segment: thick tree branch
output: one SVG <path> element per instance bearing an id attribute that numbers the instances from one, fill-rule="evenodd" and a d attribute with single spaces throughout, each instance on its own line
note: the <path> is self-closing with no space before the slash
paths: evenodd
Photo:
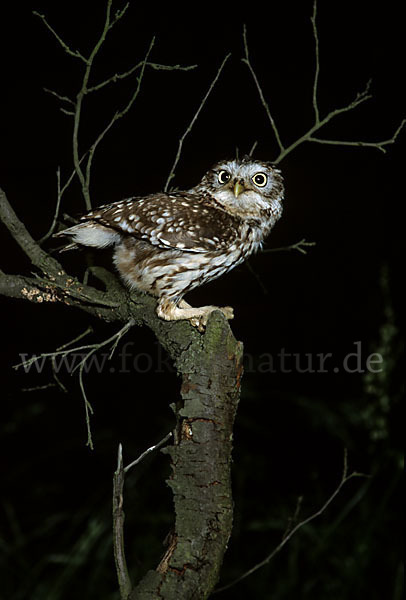
<path id="1" fill-rule="evenodd" d="M 170 456 L 173 472 L 168 482 L 174 494 L 176 520 L 169 547 L 156 571 L 149 571 L 130 596 L 131 600 L 146 598 L 194 598 L 202 600 L 208 597 L 218 578 L 219 570 L 232 527 L 232 502 L 230 472 L 233 424 L 238 404 L 240 384 L 242 373 L 242 344 L 236 341 L 227 322 L 217 310 L 210 317 L 204 337 L 194 332 L 187 348 L 172 349 L 171 355 L 182 378 L 181 393 L 184 405 L 179 409 L 175 408 L 178 423 L 174 446 L 166 447 L 163 452 Z"/>
<path id="2" fill-rule="evenodd" d="M 54 276 L 63 274 L 63 268 L 57 261 L 46 253 L 31 236 L 25 226 L 18 218 L 14 210 L 8 201 L 5 193 L 0 187 L 0 219 L 9 231 L 14 239 L 33 264 L 44 272 Z"/>
<path id="3" fill-rule="evenodd" d="M 115 289 L 115 294 L 104 292 L 83 284 L 74 277 L 67 274 L 59 262 L 44 251 L 32 237 L 25 226 L 19 219 L 8 201 L 5 192 L 0 188 L 0 219 L 6 227 L 14 239 L 41 274 L 33 277 L 6 274 L 0 271 L 0 287 L 2 294 L 10 297 L 26 299 L 38 303 L 59 301 L 69 305 L 77 305 L 85 308 L 94 308 L 88 312 L 94 312 L 98 315 L 98 310 L 107 307 L 111 309 L 120 307 L 123 301 Z"/>

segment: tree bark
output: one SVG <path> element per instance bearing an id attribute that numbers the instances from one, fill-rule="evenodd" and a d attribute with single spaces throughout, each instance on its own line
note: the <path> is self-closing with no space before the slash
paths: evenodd
<path id="1" fill-rule="evenodd" d="M 179 401 L 172 406 L 176 416 L 177 425 L 173 445 L 164 449 L 171 459 L 172 474 L 167 482 L 173 493 L 175 513 L 175 524 L 166 553 L 156 569 L 148 572 L 130 594 L 130 600 L 140 600 L 158 598 L 175 600 L 190 599 L 198 600 L 207 598 L 216 584 L 232 526 L 231 458 L 233 425 L 238 404 L 242 371 L 242 344 L 234 338 L 227 320 L 219 310 L 212 313 L 204 333 L 200 333 L 186 321 L 166 322 L 157 317 L 155 312 L 156 300 L 146 294 L 131 294 L 109 273 L 99 268 L 94 269 L 94 275 L 106 285 L 105 292 L 83 284 L 74 277 L 66 273 L 62 266 L 40 248 L 17 217 L 8 202 L 5 193 L 0 189 L 0 218 L 40 273 L 39 276 L 9 275 L 0 271 L 0 294 L 37 303 L 58 302 L 81 309 L 98 318 L 110 322 L 126 322 L 131 319 L 138 325 L 145 324 L 150 327 L 173 361 L 182 380 Z"/>
<path id="2" fill-rule="evenodd" d="M 209 320 L 205 334 L 195 339 L 189 347 L 175 358 L 175 364 L 182 375 L 181 406 L 174 407 L 178 422 L 175 444 L 163 450 L 170 456 L 173 471 L 168 483 L 173 492 L 176 517 L 175 525 L 166 554 L 155 571 L 149 571 L 131 594 L 131 600 L 141 600 L 153 598 L 174 599 L 206 599 L 217 582 L 220 568 L 232 528 L 232 498 L 230 474 L 233 425 L 238 403 L 242 365 L 242 344 L 236 341 L 225 318 L 220 312 L 215 312 Z"/>

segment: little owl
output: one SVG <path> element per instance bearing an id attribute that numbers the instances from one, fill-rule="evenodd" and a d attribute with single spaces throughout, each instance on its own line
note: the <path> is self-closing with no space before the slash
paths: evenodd
<path id="1" fill-rule="evenodd" d="M 202 331 L 212 310 L 221 310 L 228 320 L 233 318 L 233 309 L 229 307 L 206 306 L 193 308 L 183 300 L 184 295 L 191 290 L 228 272 L 261 247 L 263 241 L 282 214 L 283 182 L 280 172 L 269 163 L 246 158 L 219 162 L 206 173 L 199 184 L 187 191 L 153 194 L 142 197 L 134 197 L 99 207 L 83 216 L 80 223 L 56 234 L 70 238 L 70 243 L 65 249 L 87 246 L 99 248 L 114 246 L 114 262 L 121 276 L 130 288 L 144 291 L 158 298 L 157 315 L 167 321 L 186 319 Z"/>

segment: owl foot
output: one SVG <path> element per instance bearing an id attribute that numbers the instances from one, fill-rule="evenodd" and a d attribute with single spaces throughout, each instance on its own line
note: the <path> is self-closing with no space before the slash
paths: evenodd
<path id="1" fill-rule="evenodd" d="M 166 300 L 159 303 L 157 309 L 157 313 L 159 317 L 169 321 L 174 320 L 189 320 L 189 322 L 201 332 L 204 332 L 209 317 L 212 312 L 216 310 L 220 310 L 228 320 L 233 319 L 234 315 L 232 307 L 218 307 L 214 306 L 192 307 L 182 299 L 177 305 L 174 303 Z"/>
<path id="2" fill-rule="evenodd" d="M 234 318 L 233 307 L 225 307 L 207 306 L 205 307 L 201 307 L 201 309 L 207 309 L 207 312 L 206 312 L 200 316 L 196 317 L 189 318 L 190 323 L 195 327 L 201 332 L 204 332 L 207 324 L 208 319 L 210 315 L 214 310 L 218 310 L 222 312 L 227 319 L 230 320 Z"/>

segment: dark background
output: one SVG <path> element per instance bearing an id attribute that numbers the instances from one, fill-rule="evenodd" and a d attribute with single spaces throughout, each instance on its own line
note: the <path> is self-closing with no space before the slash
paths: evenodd
<path id="1" fill-rule="evenodd" d="M 400 532 L 400 384 L 399 288 L 403 224 L 405 132 L 385 155 L 376 149 L 303 144 L 281 163 L 286 185 L 285 212 L 267 242 L 267 248 L 286 246 L 303 239 L 317 243 L 304 255 L 296 251 L 259 254 L 227 276 L 192 293 L 188 299 L 193 304 L 234 305 L 236 316 L 231 327 L 246 349 L 246 372 L 235 430 L 233 471 L 235 526 L 221 575 L 224 584 L 263 559 L 279 543 L 302 496 L 299 521 L 318 509 L 337 486 L 342 472 L 344 447 L 348 449 L 349 468 L 371 476 L 350 481 L 325 513 L 298 533 L 269 565 L 218 598 L 400 599 L 401 593 Z M 68 393 L 54 386 L 49 363 L 41 373 L 12 370 L 22 354 L 50 352 L 92 326 L 89 342 L 110 337 L 116 329 L 63 306 L 40 306 L 2 298 L 2 367 L 0 585 L 0 599 L 118 598 L 111 543 L 111 487 L 118 443 L 123 442 L 126 463 L 163 437 L 174 426 L 170 405 L 178 395 L 178 379 L 148 329 L 131 330 L 104 369 L 91 368 L 85 376 L 86 391 L 95 411 L 91 421 L 95 450 L 87 449 L 84 410 L 77 377 L 62 369 L 59 376 Z M 200 6 L 180 8 L 134 4 L 108 39 L 95 64 L 94 83 L 126 69 L 143 58 L 153 35 L 157 38 L 150 59 L 158 63 L 199 65 L 190 72 L 147 70 L 138 99 L 130 114 L 108 134 L 94 161 L 92 196 L 95 205 L 163 189 L 179 143 L 226 53 L 233 53 L 185 144 L 173 184 L 181 189 L 193 186 L 215 161 L 247 153 L 256 141 L 255 157 L 269 161 L 277 156 L 277 144 L 243 57 L 242 29 L 246 23 L 251 60 L 286 145 L 298 138 L 314 123 L 311 100 L 315 60 L 310 18 L 312 2 L 288 2 L 253 6 L 247 11 Z M 49 229 L 55 207 L 57 166 L 61 166 L 63 181 L 71 171 L 71 122 L 44 87 L 72 96 L 77 92 L 83 64 L 66 55 L 32 10 L 45 13 L 48 21 L 71 47 L 87 54 L 104 21 L 103 3 L 37 1 L 1 8 L 0 185 L 34 237 L 39 238 Z M 321 114 L 350 103 L 372 77 L 371 100 L 330 123 L 317 135 L 331 139 L 374 141 L 390 138 L 404 116 L 404 46 L 396 6 L 333 1 L 319 7 L 320 69 L 319 100 Z M 164 480 L 169 474 L 168 459 L 157 453 L 131 474 L 125 486 L 127 556 L 134 580 L 156 565 L 164 550 L 163 541 L 173 521 L 171 497 Z M 116 109 L 125 104 L 136 84 L 134 76 L 85 102 L 81 143 L 85 149 Z M 2 271 L 28 274 L 31 266 L 1 225 Z M 63 254 L 65 268 L 81 277 L 90 261 L 110 266 L 109 254 Z M 62 211 L 74 216 L 85 209 L 77 183 L 65 195 Z M 308 354 L 333 353 L 325 373 L 305 372 Z M 369 353 L 383 354 L 383 371 L 373 374 L 364 371 Z M 362 360 L 347 359 L 353 373 L 342 370 L 343 359 L 360 347 Z M 280 364 L 282 348 L 301 362 Z M 274 372 L 266 372 L 270 354 L 274 360 Z"/>

